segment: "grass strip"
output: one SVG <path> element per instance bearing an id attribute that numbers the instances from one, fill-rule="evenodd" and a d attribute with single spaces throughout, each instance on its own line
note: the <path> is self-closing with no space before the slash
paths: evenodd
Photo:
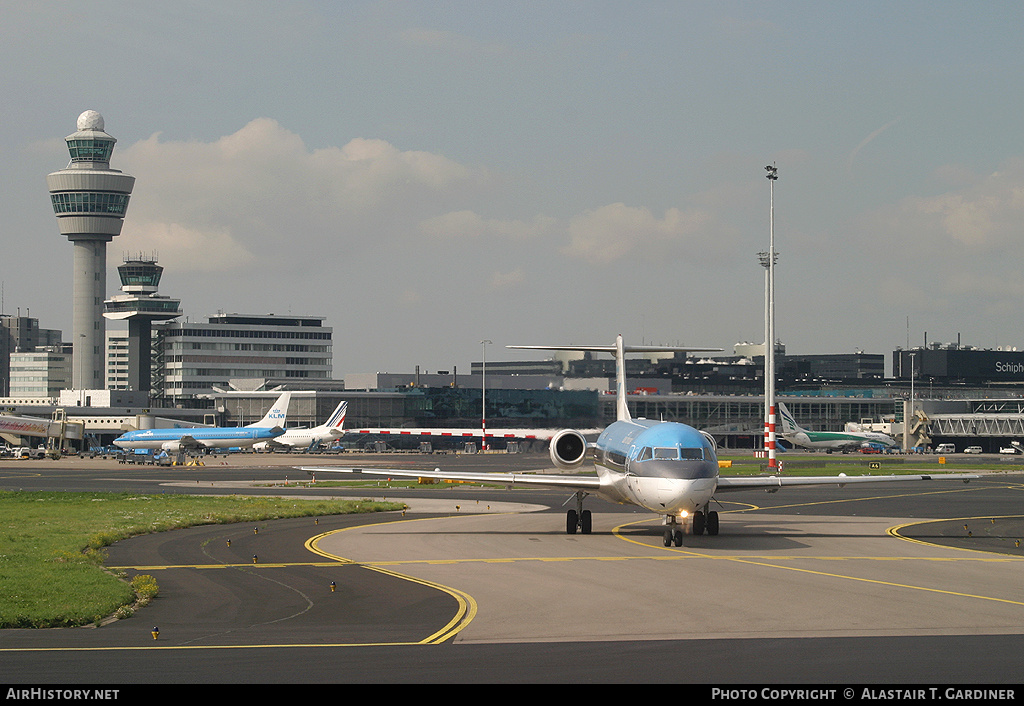
<path id="1" fill-rule="evenodd" d="M 68 627 L 94 624 L 131 606 L 139 595 L 150 597 L 156 593 L 156 585 L 142 578 L 133 586 L 104 569 L 105 546 L 133 536 L 205 524 L 222 524 L 393 510 L 402 508 L 402 504 L 352 500 L 324 500 L 234 496 L 215 497 L 174 494 L 7 492 L 0 491 L 0 628 Z"/>

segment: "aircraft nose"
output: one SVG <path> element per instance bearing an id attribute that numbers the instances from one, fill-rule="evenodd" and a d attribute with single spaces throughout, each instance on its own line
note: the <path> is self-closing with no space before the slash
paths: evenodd
<path id="1" fill-rule="evenodd" d="M 659 501 L 666 511 L 673 514 L 678 514 L 682 512 L 691 513 L 707 504 L 714 492 L 715 484 L 713 479 L 703 478 L 696 479 L 661 479 L 658 489 Z"/>

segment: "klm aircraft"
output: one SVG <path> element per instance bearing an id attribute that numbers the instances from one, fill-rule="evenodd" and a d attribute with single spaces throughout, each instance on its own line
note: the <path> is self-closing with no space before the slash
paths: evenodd
<path id="1" fill-rule="evenodd" d="M 713 499 L 724 492 L 754 489 L 774 491 L 786 485 L 844 485 L 853 483 L 944 479 L 969 481 L 979 476 L 964 474 L 870 476 L 786 477 L 777 475 L 754 477 L 720 477 L 715 442 L 710 435 L 685 424 L 632 418 L 627 405 L 624 356 L 631 352 L 661 352 L 721 350 L 625 346 L 620 335 L 613 346 L 508 346 L 512 348 L 606 352 L 616 356 L 617 420 L 607 427 L 591 445 L 580 431 L 569 429 L 558 432 L 549 443 L 551 462 L 562 470 L 578 470 L 590 455 L 597 475 L 522 474 L 381 468 L 299 467 L 311 474 L 328 472 L 373 474 L 395 477 L 422 477 L 556 488 L 573 492 L 576 506 L 566 512 L 566 533 L 592 533 L 592 511 L 583 508 L 583 500 L 590 493 L 616 503 L 640 506 L 662 517 L 664 546 L 681 546 L 684 533 L 718 535 L 720 515 L 710 507 Z"/>
<path id="2" fill-rule="evenodd" d="M 807 448 L 816 449 L 824 449 L 828 454 L 835 450 L 845 451 L 869 447 L 880 448 L 889 448 L 897 446 L 897 442 L 891 437 L 881 432 L 831 432 L 825 431 L 817 432 L 804 429 L 797 424 L 793 416 L 785 405 L 780 403 L 779 407 L 782 424 L 782 438 L 793 444 Z"/>
<path id="3" fill-rule="evenodd" d="M 286 390 L 260 421 L 244 427 L 206 427 L 138 430 L 127 432 L 113 441 L 115 445 L 124 449 L 156 449 L 181 453 L 216 448 L 230 448 L 251 446 L 257 442 L 269 440 L 282 435 L 291 393 Z"/>
<path id="4" fill-rule="evenodd" d="M 332 442 L 344 436 L 344 425 L 347 407 L 347 401 L 341 401 L 324 424 L 310 428 L 293 428 L 285 430 L 284 434 L 268 440 L 256 443 L 252 448 L 257 451 L 267 451 L 275 449 L 287 450 L 298 449 L 308 450 L 323 442 Z"/>

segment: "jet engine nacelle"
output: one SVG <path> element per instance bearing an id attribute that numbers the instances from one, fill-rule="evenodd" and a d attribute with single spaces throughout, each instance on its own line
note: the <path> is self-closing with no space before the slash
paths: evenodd
<path id="1" fill-rule="evenodd" d="M 182 446 L 180 441 L 176 440 L 164 442 L 161 446 L 162 449 L 169 452 L 178 452 L 182 450 Z"/>
<path id="2" fill-rule="evenodd" d="M 578 467 L 585 461 L 588 442 L 581 432 L 571 429 L 558 431 L 549 441 L 549 451 L 552 462 L 558 468 L 564 470 L 570 470 Z"/>

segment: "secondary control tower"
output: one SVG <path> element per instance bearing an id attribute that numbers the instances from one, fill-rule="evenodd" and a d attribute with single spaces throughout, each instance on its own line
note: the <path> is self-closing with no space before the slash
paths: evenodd
<path id="1" fill-rule="evenodd" d="M 47 184 L 60 231 L 74 244 L 72 388 L 77 389 L 104 389 L 105 323 L 103 317 L 106 271 L 106 244 L 120 234 L 135 178 L 110 168 L 109 162 L 116 139 L 104 131 L 104 119 L 97 111 L 87 110 L 78 117 L 76 132 L 66 138 L 71 160 L 66 168 L 48 175 Z"/>
<path id="2" fill-rule="evenodd" d="M 123 294 L 117 295 L 106 301 L 104 317 L 114 320 L 128 320 L 128 368 L 127 381 L 128 389 L 151 393 L 152 335 L 152 322 L 165 321 L 181 316 L 180 301 L 156 294 L 163 268 L 156 263 L 156 258 L 141 257 L 127 258 L 118 269 Z"/>

